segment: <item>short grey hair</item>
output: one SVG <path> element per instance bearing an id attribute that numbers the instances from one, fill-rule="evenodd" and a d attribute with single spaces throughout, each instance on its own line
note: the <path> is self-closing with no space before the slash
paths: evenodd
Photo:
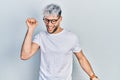
<path id="1" fill-rule="evenodd" d="M 54 15 L 61 16 L 62 11 L 61 10 L 60 6 L 55 4 L 50 4 L 48 5 L 44 8 L 43 16 L 44 15 L 45 16 Z"/>

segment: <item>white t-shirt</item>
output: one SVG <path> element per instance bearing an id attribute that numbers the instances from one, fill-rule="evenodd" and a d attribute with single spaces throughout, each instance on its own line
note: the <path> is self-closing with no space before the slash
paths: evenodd
<path id="1" fill-rule="evenodd" d="M 73 55 L 72 57 L 73 52 L 80 52 L 81 50 L 79 43 L 79 41 L 76 35 L 71 32 L 66 30 L 62 30 L 60 33 L 54 34 L 50 34 L 47 32 L 46 31 L 42 32 L 41 32 L 35 36 L 33 42 L 38 44 L 39 45 L 40 45 L 41 56 L 40 57 L 40 67 L 39 76 L 39 80 L 72 80 L 72 67 Z"/>

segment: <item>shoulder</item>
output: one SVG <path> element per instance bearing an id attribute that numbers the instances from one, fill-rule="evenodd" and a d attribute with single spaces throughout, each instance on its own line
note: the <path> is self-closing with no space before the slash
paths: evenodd
<path id="1" fill-rule="evenodd" d="M 77 39 L 78 37 L 75 33 L 69 30 L 65 30 L 65 35 L 73 39 Z"/>

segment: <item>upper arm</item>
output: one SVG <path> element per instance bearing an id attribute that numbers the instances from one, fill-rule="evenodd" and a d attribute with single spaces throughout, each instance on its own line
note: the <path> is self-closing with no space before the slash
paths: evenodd
<path id="1" fill-rule="evenodd" d="M 37 52 L 40 47 L 39 45 L 33 42 L 32 41 L 32 45 L 30 54 L 32 55 Z"/>

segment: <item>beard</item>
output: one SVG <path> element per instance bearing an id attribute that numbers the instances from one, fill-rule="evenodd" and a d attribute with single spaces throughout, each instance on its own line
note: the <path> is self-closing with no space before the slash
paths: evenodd
<path id="1" fill-rule="evenodd" d="M 55 25 L 53 26 L 54 28 L 52 32 L 50 32 L 47 28 L 48 33 L 52 34 L 56 32 L 59 26 L 60 25 Z M 48 27 L 48 26 L 47 25 L 47 27 Z"/>

